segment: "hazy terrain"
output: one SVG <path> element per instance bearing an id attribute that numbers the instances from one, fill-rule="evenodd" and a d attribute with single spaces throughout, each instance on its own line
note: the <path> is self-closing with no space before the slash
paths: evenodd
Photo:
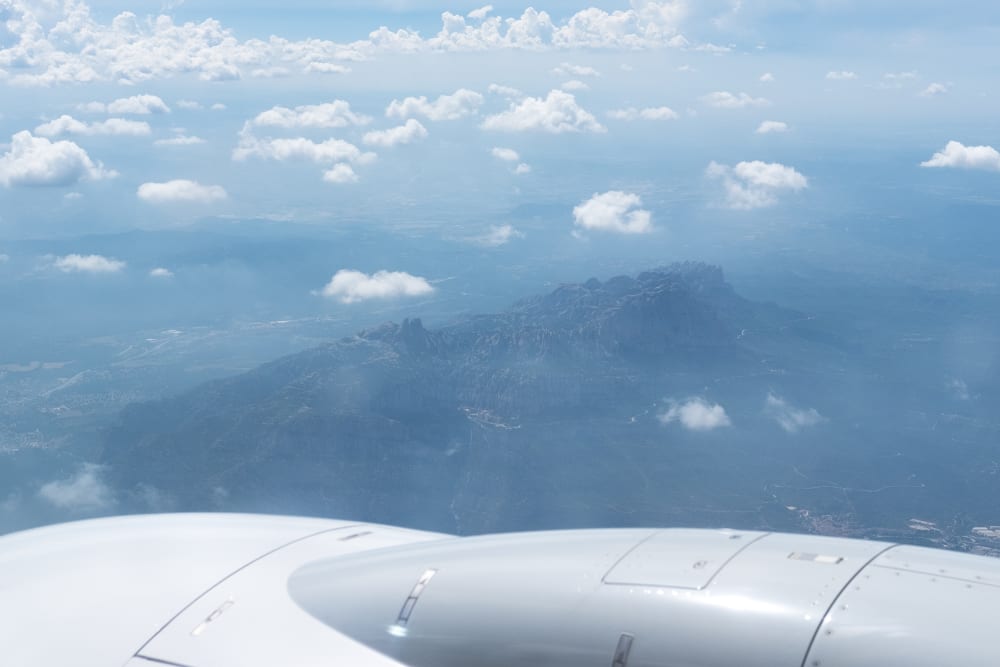
<path id="1" fill-rule="evenodd" d="M 62 290 L 54 272 L 7 263 L 1 270 L 19 273 L 3 300 L 24 325 L 6 332 L 2 390 L 3 525 L 10 529 L 104 513 L 185 509 L 227 509 L 349 516 L 464 532 L 578 525 L 734 525 L 928 541 L 971 549 L 994 549 L 990 538 L 970 532 L 1000 516 L 996 439 L 998 299 L 988 268 L 971 263 L 935 274 L 935 259 L 894 243 L 899 263 L 889 266 L 870 261 L 831 226 L 801 235 L 824 234 L 836 261 L 796 252 L 758 256 L 723 249 L 728 284 L 714 268 L 692 265 L 640 277 L 640 271 L 665 264 L 648 256 L 603 261 L 584 251 L 554 267 L 523 243 L 492 249 L 461 237 L 444 246 L 432 235 L 327 230 L 277 238 L 262 228 L 160 232 L 80 239 L 7 243 L 4 249 L 38 265 L 69 247 L 129 258 L 129 267 L 169 265 L 177 275 L 165 282 L 147 276 L 124 284 L 113 276 L 87 276 Z M 316 295 L 347 243 L 358 266 L 398 252 L 410 256 L 408 267 L 440 280 L 433 298 L 344 306 Z M 725 421 L 697 422 L 715 405 L 725 412 Z"/>

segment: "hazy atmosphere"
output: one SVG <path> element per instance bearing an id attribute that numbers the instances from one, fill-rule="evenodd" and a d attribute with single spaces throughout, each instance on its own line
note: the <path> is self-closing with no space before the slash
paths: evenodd
<path id="1" fill-rule="evenodd" d="M 101 515 L 196 510 L 290 513 L 374 521 L 456 533 L 586 526 L 725 526 L 889 539 L 1000 555 L 1000 87 L 1000 6 L 986 2 L 692 0 L 544 4 L 408 1 L 154 2 L 0 1 L 0 532 Z"/>

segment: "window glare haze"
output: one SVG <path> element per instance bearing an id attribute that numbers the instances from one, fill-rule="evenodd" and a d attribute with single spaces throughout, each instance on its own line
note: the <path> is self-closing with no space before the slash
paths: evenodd
<path id="1" fill-rule="evenodd" d="M 997 83 L 1000 5 L 990 2 L 594 0 L 593 7 L 561 0 L 432 3 L 428 1 L 151 2 L 6 0 L 0 11 L 0 532 L 104 515 L 176 511 L 266 512 L 357 519 L 459 534 L 588 526 L 723 526 L 893 540 L 1000 555 L 1000 448 L 1000 226 L 1000 100 Z"/>

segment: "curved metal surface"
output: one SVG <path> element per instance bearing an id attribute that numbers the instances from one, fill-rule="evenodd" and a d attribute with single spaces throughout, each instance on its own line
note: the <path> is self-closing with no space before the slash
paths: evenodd
<path id="1" fill-rule="evenodd" d="M 113 667 L 125 664 L 138 648 L 186 605 L 227 575 L 267 552 L 308 535 L 350 524 L 349 522 L 299 518 L 216 514 L 139 516 L 92 520 L 36 529 L 0 537 L 0 662 L 6 667 L 34 667 L 54 665 L 81 667 Z"/>
<path id="2" fill-rule="evenodd" d="M 363 558 L 331 559 L 305 567 L 289 579 L 292 598 L 327 625 L 403 663 L 417 667 L 500 667 L 512 664 L 540 664 L 569 667 L 606 666 L 613 662 L 622 633 L 630 635 L 628 666 L 676 665 L 710 667 L 738 664 L 748 667 L 799 666 L 825 610 L 840 590 L 872 557 L 890 545 L 820 537 L 702 530 L 594 530 L 464 538 L 368 554 Z M 399 605 L 423 571 L 436 570 L 404 628 L 394 623 Z M 827 554 L 826 558 L 790 558 L 804 553 Z"/>
<path id="3" fill-rule="evenodd" d="M 298 518 L 234 515 L 162 515 L 82 522 L 0 537 L 0 660 L 5 667 L 52 665 L 98 666 L 261 667 L 268 665 L 379 667 L 507 667 L 512 664 L 542 664 L 554 667 L 783 667 L 860 667 L 875 664 L 994 666 L 1000 664 L 993 610 L 1000 608 L 1000 560 L 950 552 L 847 539 L 737 531 L 628 529 L 542 532 L 460 538 L 377 525 Z"/>
<path id="4" fill-rule="evenodd" d="M 995 667 L 1000 664 L 1000 645 L 997 640 L 1000 599 L 1000 560 L 910 546 L 897 546 L 878 557 L 856 577 L 840 596 L 825 618 L 812 648 L 802 664 L 808 667 L 853 667 L 866 664 L 896 664 L 911 667 L 939 667 L 943 665 L 961 665 L 965 667 Z"/>

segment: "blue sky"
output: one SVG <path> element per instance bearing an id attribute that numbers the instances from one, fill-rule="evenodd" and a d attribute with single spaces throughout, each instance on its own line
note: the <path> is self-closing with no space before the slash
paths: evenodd
<path id="1" fill-rule="evenodd" d="M 604 2 L 587 9 L 559 0 L 531 7 L 520 3 L 340 2 L 154 2 L 5 2 L 0 3 L 0 90 L 0 238 L 61 235 L 188 224 L 205 217 L 264 218 L 305 222 L 363 218 L 393 222 L 501 212 L 522 204 L 562 205 L 565 232 L 581 239 L 611 235 L 641 239 L 670 228 L 682 214 L 749 220 L 845 207 L 874 183 L 946 192 L 955 197 L 990 197 L 1000 172 L 996 75 L 1000 11 L 993 3 L 910 3 L 833 1 Z"/>

